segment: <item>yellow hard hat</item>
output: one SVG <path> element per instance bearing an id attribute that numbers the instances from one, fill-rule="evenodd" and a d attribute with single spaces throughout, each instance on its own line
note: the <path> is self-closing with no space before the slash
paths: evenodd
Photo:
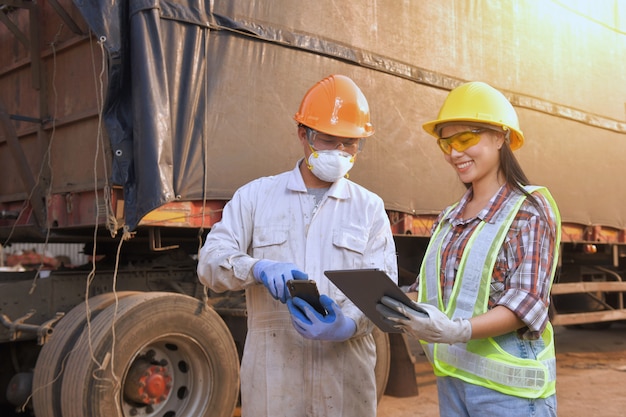
<path id="1" fill-rule="evenodd" d="M 364 95 L 357 85 L 349 77 L 341 75 L 331 75 L 318 82 L 306 93 L 294 118 L 297 122 L 320 132 L 330 135 L 340 137 L 361 138 L 370 136 L 375 132 L 370 120 L 369 105 Z"/>
<path id="2" fill-rule="evenodd" d="M 521 147 L 524 142 L 524 137 L 520 128 L 517 114 L 512 105 L 502 93 L 484 82 L 468 82 L 457 87 L 450 91 L 439 112 L 437 119 L 423 124 L 424 130 L 433 136 L 439 137 L 440 130 L 443 125 L 452 122 L 468 122 L 485 124 L 497 126 L 506 131 L 510 131 L 510 149 L 515 150 Z"/>

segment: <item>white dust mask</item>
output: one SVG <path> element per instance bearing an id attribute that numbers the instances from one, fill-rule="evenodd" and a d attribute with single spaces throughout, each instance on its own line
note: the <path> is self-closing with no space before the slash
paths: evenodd
<path id="1" fill-rule="evenodd" d="M 353 166 L 354 162 L 354 156 L 344 151 L 338 150 L 314 150 L 308 158 L 308 167 L 316 177 L 324 181 L 332 183 L 345 176 Z"/>

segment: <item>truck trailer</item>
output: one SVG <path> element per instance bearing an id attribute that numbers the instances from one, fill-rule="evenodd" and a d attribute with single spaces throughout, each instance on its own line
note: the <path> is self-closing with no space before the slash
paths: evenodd
<path id="1" fill-rule="evenodd" d="M 504 93 L 516 109 L 527 142 L 515 153 L 533 183 L 548 186 L 559 206 L 563 223 L 559 267 L 552 289 L 551 318 L 553 325 L 605 327 L 625 318 L 626 170 L 622 155 L 626 152 L 625 102 L 626 4 L 617 0 L 595 2 L 544 0 L 343 1 L 249 0 L 0 0 L 0 288 L 0 405 L 2 414 L 42 417 L 181 416 L 233 416 L 239 402 L 239 360 L 246 338 L 245 296 L 242 292 L 214 293 L 201 285 L 196 275 L 197 255 L 204 238 L 237 188 L 255 178 L 289 170 L 301 156 L 293 116 L 306 89 L 329 74 L 344 74 L 355 80 L 368 98 L 376 134 L 368 139 L 349 178 L 383 197 L 397 248 L 400 286 L 415 281 L 436 215 L 463 194 L 464 186 L 447 166 L 435 142 L 420 126 L 434 118 L 448 91 L 466 81 L 486 81 Z M 404 336 L 376 331 L 378 395 L 418 396 L 410 347 Z M 78 245 L 90 261 L 80 265 L 42 262 L 20 267 L 4 263 L 13 247 L 36 243 L 53 252 L 55 245 Z"/>

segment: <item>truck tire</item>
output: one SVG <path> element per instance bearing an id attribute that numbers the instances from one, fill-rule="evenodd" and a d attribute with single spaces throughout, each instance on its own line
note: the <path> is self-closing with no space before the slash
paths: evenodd
<path id="1" fill-rule="evenodd" d="M 375 372 L 377 397 L 378 403 L 382 398 L 385 391 L 389 376 L 391 363 L 390 343 L 388 334 L 382 331 L 377 327 L 375 327 L 372 333 L 373 334 L 376 347 L 376 359 Z"/>
<path id="2" fill-rule="evenodd" d="M 86 302 L 77 305 L 62 318 L 55 327 L 49 341 L 43 346 L 37 358 L 33 379 L 32 396 L 33 408 L 37 417 L 62 417 L 60 396 L 63 375 L 67 358 L 87 324 L 87 317 L 86 310 L 88 305 L 92 321 L 103 310 L 114 303 L 116 298 L 115 293 L 106 293 L 91 298 Z M 126 291 L 117 293 L 117 298 L 121 299 L 137 292 Z"/>
<path id="3" fill-rule="evenodd" d="M 129 296 L 103 310 L 91 323 L 91 340 L 87 341 L 87 331 L 83 332 L 81 339 L 68 359 L 61 390 L 61 407 L 63 417 L 120 417 L 124 416 L 231 417 L 237 403 L 239 392 L 239 359 L 233 339 L 226 325 L 218 314 L 201 301 L 185 295 L 160 292 L 147 292 Z"/>

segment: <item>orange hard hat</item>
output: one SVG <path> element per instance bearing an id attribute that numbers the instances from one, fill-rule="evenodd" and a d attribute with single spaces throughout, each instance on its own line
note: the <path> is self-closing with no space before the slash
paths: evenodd
<path id="1" fill-rule="evenodd" d="M 313 129 L 326 134 L 339 137 L 361 138 L 371 136 L 374 132 L 373 126 L 370 122 L 370 114 L 368 102 L 359 87 L 349 77 L 341 75 L 330 75 L 317 83 L 307 91 L 302 101 L 298 111 L 293 118 L 299 123 Z"/>

